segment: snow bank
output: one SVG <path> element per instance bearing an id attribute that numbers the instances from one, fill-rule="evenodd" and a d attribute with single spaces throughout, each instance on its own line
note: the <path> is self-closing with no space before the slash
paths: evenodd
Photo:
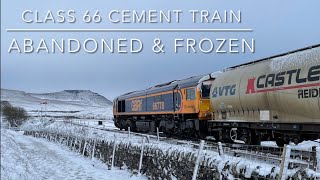
<path id="1" fill-rule="evenodd" d="M 49 142 L 47 140 L 24 136 L 20 133 L 9 130 L 1 129 L 1 179 L 102 179 L 106 180 L 121 179 L 147 179 L 143 176 L 134 176 L 129 172 L 125 170 L 114 169 L 109 171 L 107 165 L 96 159 L 91 160 L 80 156 L 76 153 L 68 150 L 66 148 L 55 143 Z"/>
<path id="2" fill-rule="evenodd" d="M 36 171 L 35 173 L 33 168 L 29 169 L 29 163 L 27 158 L 23 156 L 23 152 L 21 148 L 17 142 L 16 143 L 14 134 L 7 130 L 1 129 L 1 179 L 33 179 L 33 177 L 36 177 Z"/>

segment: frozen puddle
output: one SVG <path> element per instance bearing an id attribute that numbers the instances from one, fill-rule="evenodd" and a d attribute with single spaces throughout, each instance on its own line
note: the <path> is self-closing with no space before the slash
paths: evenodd
<path id="1" fill-rule="evenodd" d="M 122 179 L 147 179 L 143 177 L 132 176 L 131 173 L 125 170 L 107 170 L 107 166 L 99 161 L 87 159 L 74 152 L 71 151 L 65 147 L 45 140 L 22 135 L 22 133 L 14 132 L 15 131 L 1 129 L 1 179 L 76 179 L 103 179 L 107 180 Z"/>

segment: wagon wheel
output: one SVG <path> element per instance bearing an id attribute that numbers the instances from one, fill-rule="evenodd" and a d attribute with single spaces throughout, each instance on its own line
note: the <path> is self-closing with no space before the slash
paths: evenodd
<path id="1" fill-rule="evenodd" d="M 220 131 L 216 131 L 213 135 L 213 136 L 217 142 L 222 142 L 223 140 L 223 133 L 221 129 Z"/>
<path id="2" fill-rule="evenodd" d="M 233 128 L 230 130 L 230 139 L 234 141 L 237 140 L 237 129 Z"/>

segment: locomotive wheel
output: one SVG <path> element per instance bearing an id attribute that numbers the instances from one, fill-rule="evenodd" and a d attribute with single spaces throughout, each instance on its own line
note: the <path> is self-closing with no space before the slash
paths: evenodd
<path id="1" fill-rule="evenodd" d="M 125 125 L 124 121 L 121 121 L 119 124 L 119 129 L 121 130 L 125 130 Z"/>
<path id="2" fill-rule="evenodd" d="M 289 144 L 290 142 L 290 140 L 286 138 L 285 138 L 280 137 L 276 138 L 276 143 L 278 147 L 282 147 L 286 144 Z"/>
<path id="3" fill-rule="evenodd" d="M 188 134 L 186 135 L 191 135 L 191 134 L 195 137 L 201 139 L 205 139 L 207 136 L 207 134 L 201 131 L 193 131 Z"/>
<path id="4" fill-rule="evenodd" d="M 285 141 L 281 138 L 277 138 L 276 141 L 277 146 L 279 147 L 283 147 L 285 143 Z"/>
<path id="5" fill-rule="evenodd" d="M 135 131 L 136 129 L 135 122 L 131 120 L 127 120 L 125 126 L 126 127 L 124 128 L 127 132 L 128 130 L 129 126 L 130 127 L 130 131 Z"/>
<path id="6" fill-rule="evenodd" d="M 159 129 L 159 132 L 162 132 L 165 136 L 170 137 L 171 135 L 170 131 L 169 131 L 163 126 L 162 125 Z"/>
<path id="7" fill-rule="evenodd" d="M 159 132 L 165 133 L 165 129 L 162 125 L 159 129 Z"/>

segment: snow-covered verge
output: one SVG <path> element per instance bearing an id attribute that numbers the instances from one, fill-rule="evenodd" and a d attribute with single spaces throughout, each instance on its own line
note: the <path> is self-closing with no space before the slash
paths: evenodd
<path id="1" fill-rule="evenodd" d="M 301 150 L 310 151 L 312 150 L 312 147 L 317 146 L 319 147 L 320 145 L 320 139 L 314 141 L 308 140 L 309 141 L 304 141 L 298 144 L 290 143 L 290 145 L 293 149 L 297 150 Z M 261 144 L 262 146 L 269 147 L 279 147 L 277 146 L 275 141 L 262 141 Z"/>
<path id="2" fill-rule="evenodd" d="M 12 179 L 86 179 L 111 179 L 109 180 L 118 179 L 147 179 L 142 176 L 135 176 L 131 173 L 125 170 L 121 170 L 117 169 L 109 170 L 107 165 L 96 159 L 90 160 L 91 159 L 81 157 L 78 153 L 73 152 L 69 150 L 64 146 L 41 139 L 22 135 L 22 133 L 4 129 L 1 129 L 1 179 L 11 180 Z"/>
<path id="3" fill-rule="evenodd" d="M 99 130 L 63 122 L 54 122 L 46 125 L 42 124 L 32 125 L 37 123 L 28 123 L 23 128 L 30 134 L 42 134 L 43 137 L 50 138 L 60 138 L 60 143 L 62 142 L 72 146 L 71 148 L 80 148 L 79 153 L 85 148 L 86 155 L 90 157 L 91 148 L 95 146 L 96 150 L 94 156 L 104 162 L 110 165 L 110 157 L 112 152 L 114 140 L 116 139 L 117 145 L 116 150 L 115 165 L 121 168 L 125 168 L 136 171 L 139 163 L 139 159 L 142 143 L 142 138 L 132 135 L 129 139 L 127 134 Z M 190 178 L 195 164 L 195 160 L 197 156 L 198 149 L 186 144 L 180 145 L 164 141 L 158 141 L 151 139 L 145 146 L 144 156 L 142 166 L 142 173 L 151 178 L 169 178 L 167 179 L 186 177 Z M 218 152 L 208 148 L 203 151 L 203 157 L 200 162 L 198 178 L 205 179 L 228 178 L 226 179 L 239 178 L 255 178 L 253 177 L 275 179 L 279 177 L 280 163 L 272 163 L 253 158 L 249 158 L 227 154 L 220 156 Z M 295 166 L 287 171 L 287 177 L 298 177 L 311 178 L 317 175 L 314 171 Z M 83 147 L 86 141 L 87 147 Z M 97 144 L 94 144 L 95 140 Z"/>

